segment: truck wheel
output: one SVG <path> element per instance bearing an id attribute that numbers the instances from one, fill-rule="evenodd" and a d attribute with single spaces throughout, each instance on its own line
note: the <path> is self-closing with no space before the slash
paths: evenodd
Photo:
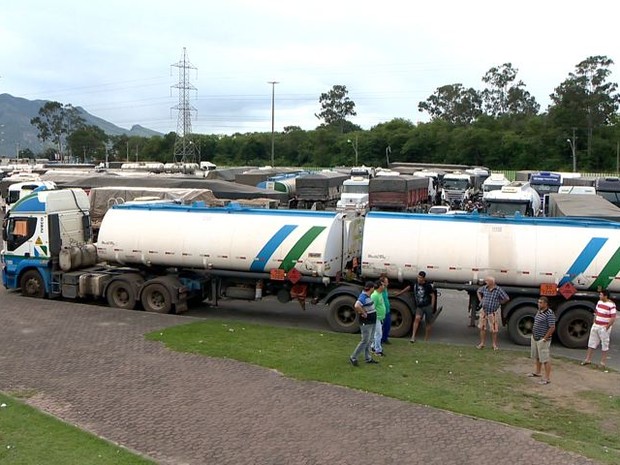
<path id="1" fill-rule="evenodd" d="M 412 328 L 413 316 L 411 311 L 407 305 L 404 302 L 396 300 L 390 300 L 391 325 L 390 336 L 393 337 L 404 337 L 410 332 Z"/>
<path id="2" fill-rule="evenodd" d="M 27 270 L 23 275 L 20 281 L 21 293 L 22 295 L 27 297 L 42 298 L 45 296 L 45 288 L 43 280 L 40 274 L 37 270 Z"/>
<path id="3" fill-rule="evenodd" d="M 330 326 L 334 331 L 346 333 L 355 333 L 359 331 L 359 325 L 357 319 L 357 315 L 354 308 L 355 301 L 356 300 L 354 296 L 339 296 L 330 302 L 327 315 L 327 320 Z"/>
<path id="4" fill-rule="evenodd" d="M 162 313 L 169 313 L 172 309 L 171 297 L 167 288 L 163 285 L 159 283 L 147 284 L 142 292 L 141 300 L 143 307 L 147 312 Z"/>
<path id="5" fill-rule="evenodd" d="M 106 292 L 106 298 L 109 306 L 111 307 L 129 310 L 133 310 L 136 305 L 136 301 L 134 289 L 130 283 L 122 280 L 116 280 L 110 284 Z"/>
<path id="6" fill-rule="evenodd" d="M 557 324 L 557 335 L 559 340 L 565 347 L 572 348 L 586 348 L 593 319 L 593 314 L 588 310 L 581 308 L 575 308 L 564 313 Z"/>
<path id="7" fill-rule="evenodd" d="M 508 330 L 509 336 L 512 342 L 518 345 L 529 345 L 531 340 L 531 336 L 535 315 L 538 312 L 536 308 L 528 306 L 517 308 L 509 317 L 508 324 Z"/>

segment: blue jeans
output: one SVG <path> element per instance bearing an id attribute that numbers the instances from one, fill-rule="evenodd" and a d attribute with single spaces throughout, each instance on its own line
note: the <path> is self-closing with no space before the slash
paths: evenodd
<path id="1" fill-rule="evenodd" d="M 359 355 L 363 352 L 366 361 L 371 360 L 370 347 L 371 342 L 374 336 L 375 324 L 360 324 L 361 340 L 351 356 L 351 360 L 358 360 Z"/>

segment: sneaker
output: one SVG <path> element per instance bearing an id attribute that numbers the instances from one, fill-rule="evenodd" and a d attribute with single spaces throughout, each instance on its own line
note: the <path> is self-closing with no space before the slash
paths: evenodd
<path id="1" fill-rule="evenodd" d="M 371 360 L 366 360 L 366 363 L 369 364 L 379 364 L 379 362 L 373 359 L 369 359 Z"/>
<path id="2" fill-rule="evenodd" d="M 359 365 L 357 360 L 353 358 L 349 357 L 351 358 L 349 359 L 352 366 L 357 367 Z"/>
<path id="3" fill-rule="evenodd" d="M 416 342 L 415 338 L 411 338 L 409 342 L 413 344 L 414 343 Z"/>
<path id="4" fill-rule="evenodd" d="M 375 352 L 375 355 L 380 357 L 384 357 L 385 356 L 384 352 Z"/>

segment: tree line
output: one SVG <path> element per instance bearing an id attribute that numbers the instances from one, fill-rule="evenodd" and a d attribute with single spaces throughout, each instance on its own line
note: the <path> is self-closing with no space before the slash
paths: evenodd
<path id="1" fill-rule="evenodd" d="M 518 77 L 518 71 L 510 62 L 490 69 L 482 78 L 483 89 L 467 88 L 459 83 L 447 84 L 437 88 L 425 101 L 419 103 L 418 111 L 428 114 L 430 121 L 416 124 L 407 119 L 397 118 L 364 130 L 349 120 L 357 112 L 345 85 L 336 85 L 318 98 L 321 111 L 315 115 L 320 123 L 314 130 L 304 130 L 294 125 L 274 134 L 276 166 L 351 166 L 357 158 L 359 164 L 385 166 L 390 161 L 480 165 L 495 169 L 541 169 L 571 171 L 574 151 L 579 171 L 616 171 L 620 143 L 618 84 L 610 81 L 612 60 L 605 56 L 591 56 L 577 64 L 573 72 L 553 90 L 549 107 L 541 112 L 540 106 Z M 74 106 L 48 101 L 30 122 L 37 128 L 39 139 L 55 144 L 44 156 L 51 159 L 56 153 L 70 152 L 78 159 L 87 158 L 93 160 L 116 160 L 172 162 L 176 133 L 152 137 L 107 136 L 99 127 L 86 125 Z M 264 166 L 271 163 L 271 133 L 253 132 L 227 136 L 196 134 L 190 136 L 200 160 L 222 165 Z"/>

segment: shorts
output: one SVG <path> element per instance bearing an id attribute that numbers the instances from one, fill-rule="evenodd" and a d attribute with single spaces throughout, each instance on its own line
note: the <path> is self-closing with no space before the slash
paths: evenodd
<path id="1" fill-rule="evenodd" d="M 549 362 L 550 358 L 550 350 L 551 340 L 544 341 L 542 338 L 537 341 L 531 336 L 531 355 L 530 353 L 532 359 L 540 361 L 541 363 L 545 363 Z"/>
<path id="2" fill-rule="evenodd" d="M 488 313 L 483 310 L 480 311 L 479 316 L 479 323 L 478 327 L 482 330 L 486 329 L 488 323 L 491 332 L 495 333 L 499 332 L 500 323 L 501 319 L 500 308 L 494 312 Z"/>
<path id="3" fill-rule="evenodd" d="M 588 342 L 588 348 L 595 349 L 598 347 L 599 343 L 601 344 L 601 351 L 608 351 L 610 343 L 610 335 L 611 331 L 607 329 L 607 326 L 593 324 L 591 328 L 590 334 Z"/>
<path id="4" fill-rule="evenodd" d="M 416 316 L 424 317 L 427 324 L 432 324 L 433 318 L 433 310 L 432 305 L 427 305 L 425 306 L 416 306 L 416 308 L 415 312 Z"/>

